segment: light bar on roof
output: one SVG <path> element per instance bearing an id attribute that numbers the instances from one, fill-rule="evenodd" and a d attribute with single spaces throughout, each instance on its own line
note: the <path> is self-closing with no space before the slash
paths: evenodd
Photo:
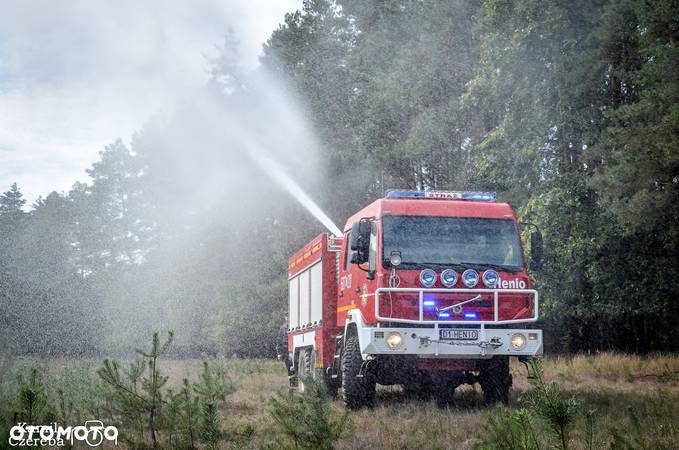
<path id="1" fill-rule="evenodd" d="M 453 200 L 480 201 L 489 202 L 493 202 L 497 199 L 495 193 L 472 192 L 458 191 L 391 191 L 387 193 L 386 198 L 395 199 L 430 199 Z"/>

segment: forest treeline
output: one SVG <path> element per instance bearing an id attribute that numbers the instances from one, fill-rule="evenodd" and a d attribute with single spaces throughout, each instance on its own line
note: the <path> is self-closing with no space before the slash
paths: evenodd
<path id="1" fill-rule="evenodd" d="M 288 14 L 264 46 L 261 68 L 290 84 L 319 140 L 320 180 L 304 185 L 340 225 L 350 214 L 391 188 L 491 190 L 514 207 L 521 221 L 537 224 L 545 237 L 544 268 L 533 274 L 542 299 L 542 314 L 548 352 L 618 349 L 637 352 L 676 350 L 679 342 L 679 187 L 679 4 L 673 0 L 479 0 L 366 2 L 354 0 L 306 0 L 302 10 Z M 29 207 L 15 184 L 0 197 L 0 338 L 12 352 L 88 353 L 107 348 L 126 348 L 124 343 L 144 335 L 149 327 L 177 329 L 177 347 L 187 353 L 272 354 L 272 340 L 286 307 L 286 259 L 293 250 L 322 230 L 312 217 L 272 185 L 255 183 L 247 189 L 260 189 L 259 208 L 245 208 L 246 202 L 215 191 L 213 201 L 198 203 L 191 193 L 201 180 L 182 180 L 164 167 L 163 141 L 149 138 L 182 126 L 181 116 L 163 126 L 145 126 L 128 146 L 119 140 L 107 147 L 89 171 L 90 183 L 78 183 L 67 193 L 52 193 Z M 235 79 L 233 60 L 226 54 L 212 62 L 213 82 L 206 95 L 224 95 L 216 80 Z"/>

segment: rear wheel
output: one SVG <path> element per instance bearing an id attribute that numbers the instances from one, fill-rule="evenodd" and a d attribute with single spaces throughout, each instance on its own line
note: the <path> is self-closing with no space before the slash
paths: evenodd
<path id="1" fill-rule="evenodd" d="M 342 355 L 342 379 L 343 397 L 345 405 L 348 409 L 359 409 L 366 406 L 371 406 L 374 400 L 376 383 L 374 377 L 368 372 L 361 374 L 361 368 L 363 364 L 358 338 L 355 334 L 346 338 Z"/>
<path id="2" fill-rule="evenodd" d="M 512 384 L 512 378 L 509 372 L 509 357 L 505 356 L 501 356 L 479 362 L 479 382 L 483 392 L 484 404 L 491 405 L 500 402 L 507 404 L 509 401 L 509 391 Z"/>
<path id="3" fill-rule="evenodd" d="M 315 378 L 314 374 L 315 372 L 314 370 L 313 353 L 310 349 L 304 349 L 299 351 L 297 368 L 298 388 L 299 392 L 305 392 L 305 381 L 309 378 Z"/>
<path id="4" fill-rule="evenodd" d="M 334 379 L 332 379 L 329 374 L 328 376 L 327 373 L 324 377 L 325 382 L 325 386 L 328 396 L 333 399 L 336 399 L 338 395 L 338 387 L 339 389 L 338 382 Z"/>

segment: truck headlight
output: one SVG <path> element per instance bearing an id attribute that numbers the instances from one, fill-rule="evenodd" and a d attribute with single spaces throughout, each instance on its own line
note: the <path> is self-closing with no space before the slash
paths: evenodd
<path id="1" fill-rule="evenodd" d="M 462 276 L 462 280 L 465 285 L 469 288 L 473 288 L 474 287 L 478 284 L 479 278 L 478 272 L 472 269 L 468 269 L 463 272 Z"/>
<path id="2" fill-rule="evenodd" d="M 441 278 L 442 284 L 446 287 L 450 288 L 454 286 L 457 282 L 457 280 L 458 276 L 456 271 L 451 269 L 445 269 L 441 274 Z"/>
<path id="3" fill-rule="evenodd" d="M 522 350 L 526 345 L 526 338 L 524 334 L 520 333 L 516 333 L 511 336 L 511 343 L 512 347 L 516 350 Z"/>
<path id="4" fill-rule="evenodd" d="M 388 335 L 386 340 L 387 344 L 391 349 L 395 349 L 399 348 L 402 344 L 403 342 L 403 338 L 401 334 L 397 332 L 393 332 Z"/>
<path id="5" fill-rule="evenodd" d="M 486 287 L 491 289 L 495 288 L 498 283 L 499 279 L 499 274 L 494 270 L 486 270 L 483 274 L 482 278 L 484 283 Z"/>
<path id="6" fill-rule="evenodd" d="M 419 278 L 423 286 L 427 287 L 431 287 L 435 284 L 437 276 L 436 272 L 433 270 L 428 268 L 421 271 Z"/>

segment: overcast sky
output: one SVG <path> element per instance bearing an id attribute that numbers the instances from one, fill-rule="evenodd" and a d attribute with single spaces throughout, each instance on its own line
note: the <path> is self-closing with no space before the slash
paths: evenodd
<path id="1" fill-rule="evenodd" d="M 121 0 L 0 0 L 0 193 L 16 180 L 29 202 L 54 190 L 67 191 L 75 181 L 88 181 L 84 171 L 97 159 L 99 151 L 120 136 L 128 144 L 132 135 L 152 113 L 169 108 L 175 101 L 203 84 L 208 79 L 205 55 L 215 54 L 215 47 L 230 28 L 239 40 L 244 66 L 255 67 L 263 43 L 282 20 L 284 13 L 301 8 L 301 0 Z"/>

